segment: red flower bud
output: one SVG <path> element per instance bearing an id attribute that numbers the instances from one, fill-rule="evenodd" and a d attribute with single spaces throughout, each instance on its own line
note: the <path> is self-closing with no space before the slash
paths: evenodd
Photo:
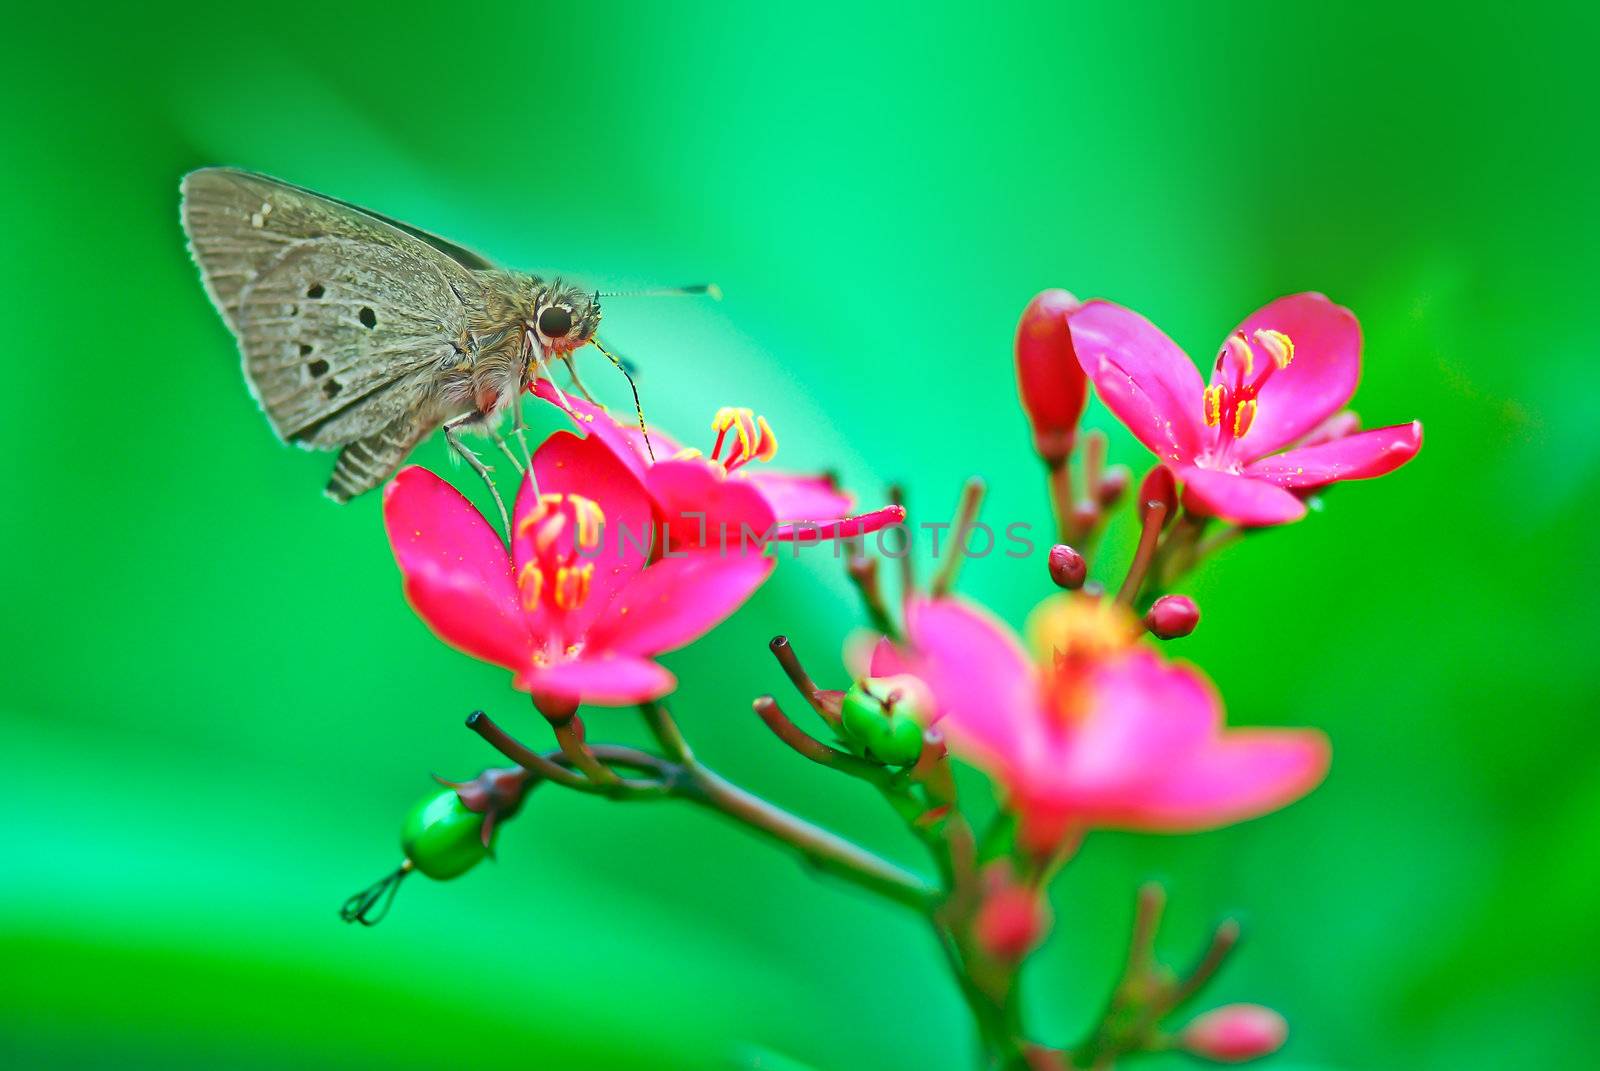
<path id="1" fill-rule="evenodd" d="M 1048 931 L 1051 919 L 1049 910 L 1038 891 L 1006 881 L 999 884 L 988 893 L 974 920 L 974 933 L 980 946 L 991 957 L 1004 961 L 1018 961 L 1040 943 Z"/>
<path id="2" fill-rule="evenodd" d="M 1063 544 L 1059 544 L 1051 548 L 1048 557 L 1048 566 L 1050 577 L 1059 587 L 1070 590 L 1081 588 L 1087 576 L 1087 562 L 1079 552 L 1070 546 Z"/>
<path id="3" fill-rule="evenodd" d="M 1087 382 L 1075 352 L 1067 319 L 1082 304 L 1066 290 L 1053 289 L 1040 292 L 1023 311 L 1016 333 L 1015 354 L 1020 401 L 1033 429 L 1035 449 L 1046 462 L 1055 465 L 1065 462 L 1072 450 L 1076 429 L 1087 403 Z"/>
<path id="4" fill-rule="evenodd" d="M 1165 523 L 1174 517 L 1178 502 L 1176 482 L 1170 470 L 1164 465 L 1158 464 L 1148 472 L 1141 483 L 1138 506 L 1141 523 L 1148 523 L 1150 514 L 1156 505 L 1165 506 Z"/>
<path id="5" fill-rule="evenodd" d="M 1200 620 L 1200 610 L 1192 598 L 1182 595 L 1166 595 L 1157 599 L 1146 614 L 1144 620 L 1146 626 L 1153 634 L 1162 639 L 1172 639 L 1186 636 L 1193 632 Z"/>
<path id="6" fill-rule="evenodd" d="M 1219 1062 L 1240 1063 L 1270 1054 L 1280 1049 L 1287 1039 L 1288 1026 L 1282 1015 L 1271 1009 L 1260 1005 L 1240 1003 L 1219 1007 L 1196 1018 L 1180 1033 L 1179 1042 L 1187 1052 Z"/>

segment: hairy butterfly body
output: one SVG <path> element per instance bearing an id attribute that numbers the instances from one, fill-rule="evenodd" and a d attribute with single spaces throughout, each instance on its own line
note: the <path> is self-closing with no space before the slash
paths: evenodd
<path id="1" fill-rule="evenodd" d="M 591 341 L 600 318 L 598 298 L 557 281 L 497 268 L 469 250 L 399 222 L 261 175 L 221 167 L 190 172 L 182 182 L 182 222 L 208 294 L 238 341 L 249 386 L 279 438 L 306 448 L 340 451 L 326 493 L 341 503 L 380 485 L 433 430 L 478 426 L 492 430 L 517 399 L 531 374 Z"/>

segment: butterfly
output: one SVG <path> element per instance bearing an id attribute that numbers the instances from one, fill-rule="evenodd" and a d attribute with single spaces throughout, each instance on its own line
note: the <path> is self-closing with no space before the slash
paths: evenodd
<path id="1" fill-rule="evenodd" d="M 379 486 L 420 442 L 441 426 L 450 444 L 494 488 L 487 469 L 458 433 L 474 429 L 493 434 L 513 461 L 497 429 L 508 408 L 520 418 L 518 400 L 531 377 L 547 374 L 550 361 L 562 360 L 585 395 L 572 360 L 575 351 L 591 342 L 621 369 L 621 362 L 596 342 L 601 294 L 527 273 L 501 269 L 466 248 L 397 220 L 260 174 L 223 167 L 193 171 L 182 180 L 181 220 L 207 293 L 237 340 L 251 391 L 280 439 L 306 448 L 339 451 L 325 493 L 341 503 Z M 715 294 L 715 286 L 674 290 Z"/>

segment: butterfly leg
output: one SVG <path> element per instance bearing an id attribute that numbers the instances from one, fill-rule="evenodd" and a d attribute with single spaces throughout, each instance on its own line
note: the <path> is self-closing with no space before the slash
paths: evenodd
<path id="1" fill-rule="evenodd" d="M 555 382 L 551 375 L 548 363 L 545 358 L 540 358 L 537 363 L 536 370 L 538 377 L 548 381 L 556 397 L 557 404 L 562 408 L 571 411 L 571 404 L 566 395 Z"/>
<path id="2" fill-rule="evenodd" d="M 512 450 L 506 439 L 496 428 L 489 433 L 496 445 L 508 459 L 514 469 L 520 473 L 525 469 L 523 463 Z"/>
<path id="3" fill-rule="evenodd" d="M 474 412 L 446 423 L 443 428 L 447 442 L 479 476 L 488 488 L 501 516 L 503 527 L 509 539 L 511 532 L 509 517 L 490 470 L 474 452 L 461 440 L 458 429 L 463 425 L 481 419 L 481 415 Z"/>
<path id="4" fill-rule="evenodd" d="M 512 432 L 518 443 L 522 454 L 525 470 L 532 470 L 532 457 L 526 436 L 526 425 L 523 408 L 524 392 L 519 391 L 515 402 L 512 406 L 513 419 Z"/>

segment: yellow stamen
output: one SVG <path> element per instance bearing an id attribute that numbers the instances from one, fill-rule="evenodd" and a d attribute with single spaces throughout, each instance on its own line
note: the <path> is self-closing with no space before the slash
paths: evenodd
<path id="1" fill-rule="evenodd" d="M 604 514 L 597 502 L 584 496 L 573 494 L 568 496 L 573 506 L 577 524 L 577 540 L 579 548 L 590 551 L 600 545 L 600 529 L 604 522 Z"/>
<path id="2" fill-rule="evenodd" d="M 1248 342 L 1241 336 L 1236 334 L 1229 337 L 1224 344 L 1224 349 L 1232 355 L 1236 363 L 1242 367 L 1242 376 L 1247 378 L 1253 375 L 1254 353 Z"/>
<path id="3" fill-rule="evenodd" d="M 774 433 L 764 417 L 757 417 L 759 435 L 755 459 L 764 462 L 769 461 L 776 455 L 778 448 L 778 442 Z"/>
<path id="4" fill-rule="evenodd" d="M 536 553 L 543 555 L 548 553 L 567 526 L 567 516 L 562 513 L 554 513 L 546 518 L 534 534 L 534 544 Z"/>
<path id="5" fill-rule="evenodd" d="M 541 494 L 531 510 L 516 525 L 515 534 L 519 537 L 526 537 L 531 530 L 542 523 L 549 514 L 552 508 L 558 503 L 561 496 L 557 494 Z"/>
<path id="6" fill-rule="evenodd" d="M 738 420 L 733 429 L 737 435 L 739 448 L 737 457 L 741 459 L 748 458 L 754 451 L 756 435 L 755 421 L 753 411 L 747 408 L 739 408 L 738 413 Z"/>
<path id="7" fill-rule="evenodd" d="M 1218 426 L 1221 421 L 1221 411 L 1224 388 L 1219 385 L 1206 388 L 1204 392 L 1204 416 L 1207 426 Z"/>
<path id="8" fill-rule="evenodd" d="M 696 448 L 688 447 L 684 447 L 671 457 L 674 460 L 692 460 L 703 456 L 703 451 Z"/>
<path id="9" fill-rule="evenodd" d="M 1255 341 L 1264 348 L 1280 370 L 1284 369 L 1292 362 L 1294 355 L 1294 345 L 1289 336 L 1282 332 L 1271 329 L 1259 329 L 1254 334 Z"/>
<path id="10" fill-rule="evenodd" d="M 581 605 L 587 597 L 594 568 L 593 562 L 574 566 L 562 566 L 557 569 L 553 592 L 553 597 L 557 607 L 565 611 L 570 611 Z"/>
<path id="11" fill-rule="evenodd" d="M 523 567 L 519 575 L 517 583 L 523 606 L 527 611 L 535 611 L 539 605 L 545 576 L 536 563 L 528 562 Z"/>
<path id="12" fill-rule="evenodd" d="M 1256 399 L 1249 399 L 1239 403 L 1235 409 L 1233 425 L 1233 434 L 1235 438 L 1242 438 L 1248 431 L 1252 423 L 1258 407 Z"/>

